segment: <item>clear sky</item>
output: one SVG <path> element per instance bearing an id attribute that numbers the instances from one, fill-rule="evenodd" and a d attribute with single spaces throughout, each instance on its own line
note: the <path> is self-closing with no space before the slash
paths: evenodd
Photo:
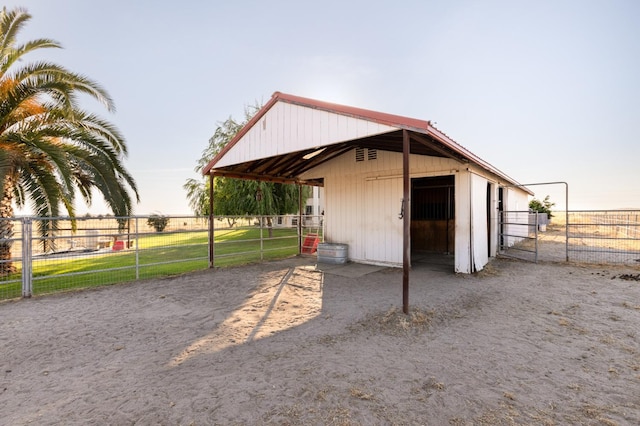
<path id="1" fill-rule="evenodd" d="M 568 181 L 570 209 L 640 208 L 640 0 L 463 1 L 343 0 L 304 1 L 112 0 L 26 0 L 3 2 L 7 7 L 24 6 L 34 16 L 20 36 L 22 41 L 43 37 L 59 40 L 65 50 L 44 50 L 41 56 L 100 82 L 116 101 L 117 112 L 112 115 L 95 105 L 95 109 L 118 126 L 128 140 L 129 156 L 124 163 L 139 185 L 141 200 L 134 213 L 191 214 L 182 185 L 189 177 L 199 177 L 193 170 L 217 124 L 230 116 L 241 120 L 245 105 L 266 102 L 275 91 L 432 121 L 451 138 L 521 183 Z M 560 209 L 565 207 L 563 186 L 532 187 L 539 199 L 549 193 Z M 88 211 L 95 214 L 108 212 L 100 201 Z"/>

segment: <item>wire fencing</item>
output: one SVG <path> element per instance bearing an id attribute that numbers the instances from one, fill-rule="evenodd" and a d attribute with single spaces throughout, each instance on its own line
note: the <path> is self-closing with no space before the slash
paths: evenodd
<path id="1" fill-rule="evenodd" d="M 613 211 L 599 210 L 587 211 L 569 211 L 568 236 L 569 258 L 574 261 L 603 264 L 614 263 L 640 264 L 640 210 L 617 210 Z"/>
<path id="2" fill-rule="evenodd" d="M 301 244 L 315 234 L 316 243 L 322 234 L 322 217 L 304 216 L 299 227 L 299 217 L 290 215 L 262 217 L 236 216 L 214 217 L 214 250 L 209 247 L 209 217 L 152 215 L 129 217 L 36 218 L 26 217 L 22 218 L 0 219 L 0 300 L 99 286 L 184 273 L 208 268 L 210 264 L 210 253 L 215 253 L 214 262 L 215 267 L 234 265 L 290 256 L 305 251 Z"/>

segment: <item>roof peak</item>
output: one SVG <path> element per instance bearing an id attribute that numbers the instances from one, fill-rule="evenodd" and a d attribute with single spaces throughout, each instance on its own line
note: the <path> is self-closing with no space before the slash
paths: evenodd
<path id="1" fill-rule="evenodd" d="M 314 99 L 288 94 L 277 91 L 273 93 L 270 103 L 274 103 L 280 101 L 337 113 L 376 122 L 387 125 L 404 128 L 426 130 L 431 125 L 430 121 L 417 119 L 403 116 L 366 109 Z"/>

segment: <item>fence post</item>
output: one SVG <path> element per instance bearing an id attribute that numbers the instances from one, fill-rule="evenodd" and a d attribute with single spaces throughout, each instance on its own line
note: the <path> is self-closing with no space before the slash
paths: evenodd
<path id="1" fill-rule="evenodd" d="M 33 292 L 33 280 L 32 267 L 33 263 L 32 246 L 32 220 L 29 218 L 23 218 L 22 221 L 22 297 L 27 298 L 31 297 Z"/>
<path id="2" fill-rule="evenodd" d="M 539 212 L 537 212 L 535 216 L 535 262 L 537 265 L 538 261 L 538 242 L 539 222 Z M 546 213 L 542 213 L 545 214 L 546 216 Z"/>
<path id="3" fill-rule="evenodd" d="M 135 217 L 134 243 L 135 247 L 135 260 L 136 276 L 136 280 L 139 280 L 139 268 L 140 264 L 139 259 L 139 237 L 138 233 L 139 225 L 138 221 L 139 217 Z"/>
<path id="4" fill-rule="evenodd" d="M 260 216 L 260 260 L 262 261 L 264 260 L 263 256 L 264 252 L 263 243 L 263 225 L 264 217 L 262 216 Z"/>

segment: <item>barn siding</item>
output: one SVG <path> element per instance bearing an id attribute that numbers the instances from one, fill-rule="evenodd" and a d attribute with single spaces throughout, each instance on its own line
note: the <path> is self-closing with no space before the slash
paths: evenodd
<path id="1" fill-rule="evenodd" d="M 488 240 L 487 217 L 487 186 L 488 180 L 474 173 L 471 176 L 471 246 L 472 272 L 480 271 L 488 262 Z"/>
<path id="2" fill-rule="evenodd" d="M 331 144 L 398 130 L 397 128 L 361 119 L 330 113 L 326 111 L 301 106 L 283 102 L 277 102 L 252 128 L 216 163 L 216 167 L 222 167 L 277 155 L 325 146 Z"/>
<path id="3" fill-rule="evenodd" d="M 471 270 L 471 200 L 469 196 L 471 185 L 471 175 L 466 169 L 455 175 L 455 216 L 455 272 L 464 273 L 469 273 Z"/>
<path id="4" fill-rule="evenodd" d="M 489 220 L 491 223 L 491 233 L 490 237 L 491 241 L 491 249 L 489 253 L 489 257 L 494 257 L 497 255 L 498 243 L 498 229 L 499 225 L 498 204 L 498 185 L 495 184 L 495 182 L 490 182 L 492 183 L 491 187 L 490 206 L 489 210 L 490 214 Z"/>
<path id="5" fill-rule="evenodd" d="M 402 154 L 393 152 L 377 151 L 377 160 L 367 160 L 359 162 L 355 162 L 355 151 L 353 150 L 327 163 L 319 166 L 301 176 L 302 179 L 324 178 L 325 212 L 325 239 L 329 242 L 349 244 L 349 259 L 360 262 L 399 266 L 402 262 L 402 222 L 399 218 L 403 193 L 402 188 Z M 418 177 L 456 174 L 461 164 L 451 159 L 412 155 L 410 159 L 410 177 Z"/>
<path id="6" fill-rule="evenodd" d="M 378 151 L 376 160 L 367 160 L 355 162 L 355 151 L 351 151 L 304 174 L 303 179 L 324 178 L 325 193 L 325 239 L 330 242 L 349 244 L 349 259 L 359 262 L 398 266 L 402 265 L 402 222 L 398 217 L 401 208 L 402 192 L 402 153 Z M 470 273 L 483 268 L 489 257 L 496 254 L 498 219 L 497 213 L 491 213 L 492 249 L 488 252 L 487 241 L 487 183 L 492 183 L 490 198 L 490 212 L 497 212 L 497 189 L 502 182 L 489 173 L 475 169 L 470 170 L 455 160 L 437 157 L 410 155 L 410 178 L 429 176 L 455 175 L 455 272 Z M 514 210 L 528 205 L 527 193 L 515 188 L 505 188 L 506 209 Z"/>

